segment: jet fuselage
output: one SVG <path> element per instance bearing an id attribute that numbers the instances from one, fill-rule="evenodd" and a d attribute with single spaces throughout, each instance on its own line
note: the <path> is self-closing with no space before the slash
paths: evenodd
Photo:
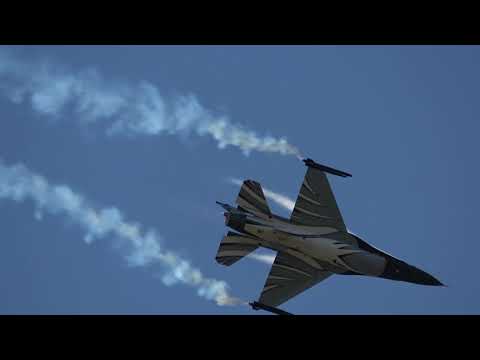
<path id="1" fill-rule="evenodd" d="M 260 214 L 260 216 L 226 205 L 227 212 L 224 213 L 226 225 L 239 233 L 244 234 L 258 241 L 258 246 L 293 254 L 319 270 L 344 275 L 361 275 L 385 278 L 393 280 L 403 281 L 425 285 L 442 285 L 439 281 L 429 274 L 390 255 L 370 245 L 356 235 L 332 227 L 320 226 L 307 226 L 296 224 L 285 218 L 275 215 Z"/>

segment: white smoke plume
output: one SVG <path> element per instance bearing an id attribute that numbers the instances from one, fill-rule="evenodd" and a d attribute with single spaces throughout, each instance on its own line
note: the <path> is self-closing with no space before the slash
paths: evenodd
<path id="1" fill-rule="evenodd" d="M 289 211 L 293 211 L 296 202 L 285 195 L 275 192 L 267 188 L 263 187 L 263 191 L 266 198 L 271 200 L 275 202 L 278 205 Z"/>
<path id="2" fill-rule="evenodd" d="M 9 199 L 18 202 L 32 200 L 36 208 L 34 217 L 40 221 L 43 212 L 65 216 L 86 231 L 85 242 L 90 243 L 97 239 L 106 238 L 112 238 L 116 247 L 124 251 L 126 260 L 130 266 L 146 266 L 152 264 L 159 264 L 166 270 L 161 279 L 165 285 L 170 286 L 177 283 L 181 283 L 195 288 L 199 296 L 214 301 L 219 305 L 237 305 L 246 303 L 230 295 L 228 291 L 228 285 L 223 281 L 205 277 L 200 270 L 192 266 L 189 261 L 183 259 L 173 252 L 163 248 L 162 239 L 155 230 L 142 231 L 140 224 L 125 221 L 123 214 L 115 207 L 99 209 L 95 207 L 81 195 L 74 192 L 66 185 L 50 185 L 45 178 L 31 171 L 22 164 L 7 166 L 0 160 L 0 199 Z"/>
<path id="3" fill-rule="evenodd" d="M 276 255 L 274 254 L 262 254 L 250 253 L 247 257 L 264 263 L 268 265 L 269 265 L 273 264 Z"/>
<path id="4" fill-rule="evenodd" d="M 108 135 L 121 134 L 129 136 L 136 135 L 188 134 L 193 132 L 200 136 L 208 135 L 215 140 L 220 150 L 230 145 L 237 147 L 246 155 L 253 151 L 276 153 L 301 157 L 299 150 L 287 142 L 286 138 L 276 138 L 269 136 L 260 136 L 238 124 L 234 124 L 225 116 L 217 116 L 202 106 L 194 95 L 188 95 L 169 98 L 162 95 L 157 87 L 147 81 L 134 84 L 126 82 L 106 81 L 96 69 L 87 69 L 79 71 L 73 71 L 47 60 L 29 61 L 22 60 L 6 49 L 0 49 L 0 89 L 13 103 L 29 103 L 34 110 L 40 114 L 55 118 L 72 118 L 82 125 L 103 124 Z"/>
<path id="5" fill-rule="evenodd" d="M 276 204 L 289 211 L 293 211 L 295 205 L 295 201 L 291 199 L 287 196 L 280 193 L 275 192 L 267 188 L 265 188 L 262 184 L 262 187 L 264 194 L 266 198 L 275 202 Z M 228 178 L 229 182 L 235 185 L 241 186 L 243 183 L 243 181 L 239 179 L 235 178 Z"/>

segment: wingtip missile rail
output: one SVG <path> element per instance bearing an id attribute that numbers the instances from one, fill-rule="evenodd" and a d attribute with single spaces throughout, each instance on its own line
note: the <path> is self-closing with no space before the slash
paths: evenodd
<path id="1" fill-rule="evenodd" d="M 339 170 L 323 165 L 317 163 L 313 160 L 309 158 L 301 160 L 305 163 L 306 167 L 310 167 L 318 169 L 331 174 L 343 177 L 352 177 L 352 175 L 348 173 Z"/>
<path id="2" fill-rule="evenodd" d="M 269 306 L 259 302 L 255 301 L 248 304 L 255 310 L 260 310 L 260 309 L 279 315 L 294 315 L 290 313 L 275 307 Z"/>

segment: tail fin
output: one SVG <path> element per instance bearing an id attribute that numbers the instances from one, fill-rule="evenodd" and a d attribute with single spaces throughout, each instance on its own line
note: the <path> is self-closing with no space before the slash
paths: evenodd
<path id="1" fill-rule="evenodd" d="M 258 215 L 261 214 L 271 216 L 271 213 L 268 204 L 266 200 L 261 186 L 259 183 L 252 180 L 245 180 L 243 183 L 237 198 L 236 202 L 239 206 L 241 208 L 248 211 L 253 212 Z"/>
<path id="2" fill-rule="evenodd" d="M 222 240 L 219 246 L 216 257 L 216 261 L 222 265 L 229 266 L 233 264 L 239 260 L 253 251 L 257 249 L 258 245 L 258 241 L 252 238 L 232 232 L 228 232 L 228 233 Z"/>

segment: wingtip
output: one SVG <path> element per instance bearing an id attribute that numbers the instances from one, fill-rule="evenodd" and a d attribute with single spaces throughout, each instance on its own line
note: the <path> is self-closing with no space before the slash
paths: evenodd
<path id="1" fill-rule="evenodd" d="M 330 174 L 342 177 L 352 177 L 352 175 L 351 174 L 334 168 L 324 165 L 318 163 L 310 158 L 306 158 L 302 160 L 308 168 L 309 167 L 315 168 Z"/>

